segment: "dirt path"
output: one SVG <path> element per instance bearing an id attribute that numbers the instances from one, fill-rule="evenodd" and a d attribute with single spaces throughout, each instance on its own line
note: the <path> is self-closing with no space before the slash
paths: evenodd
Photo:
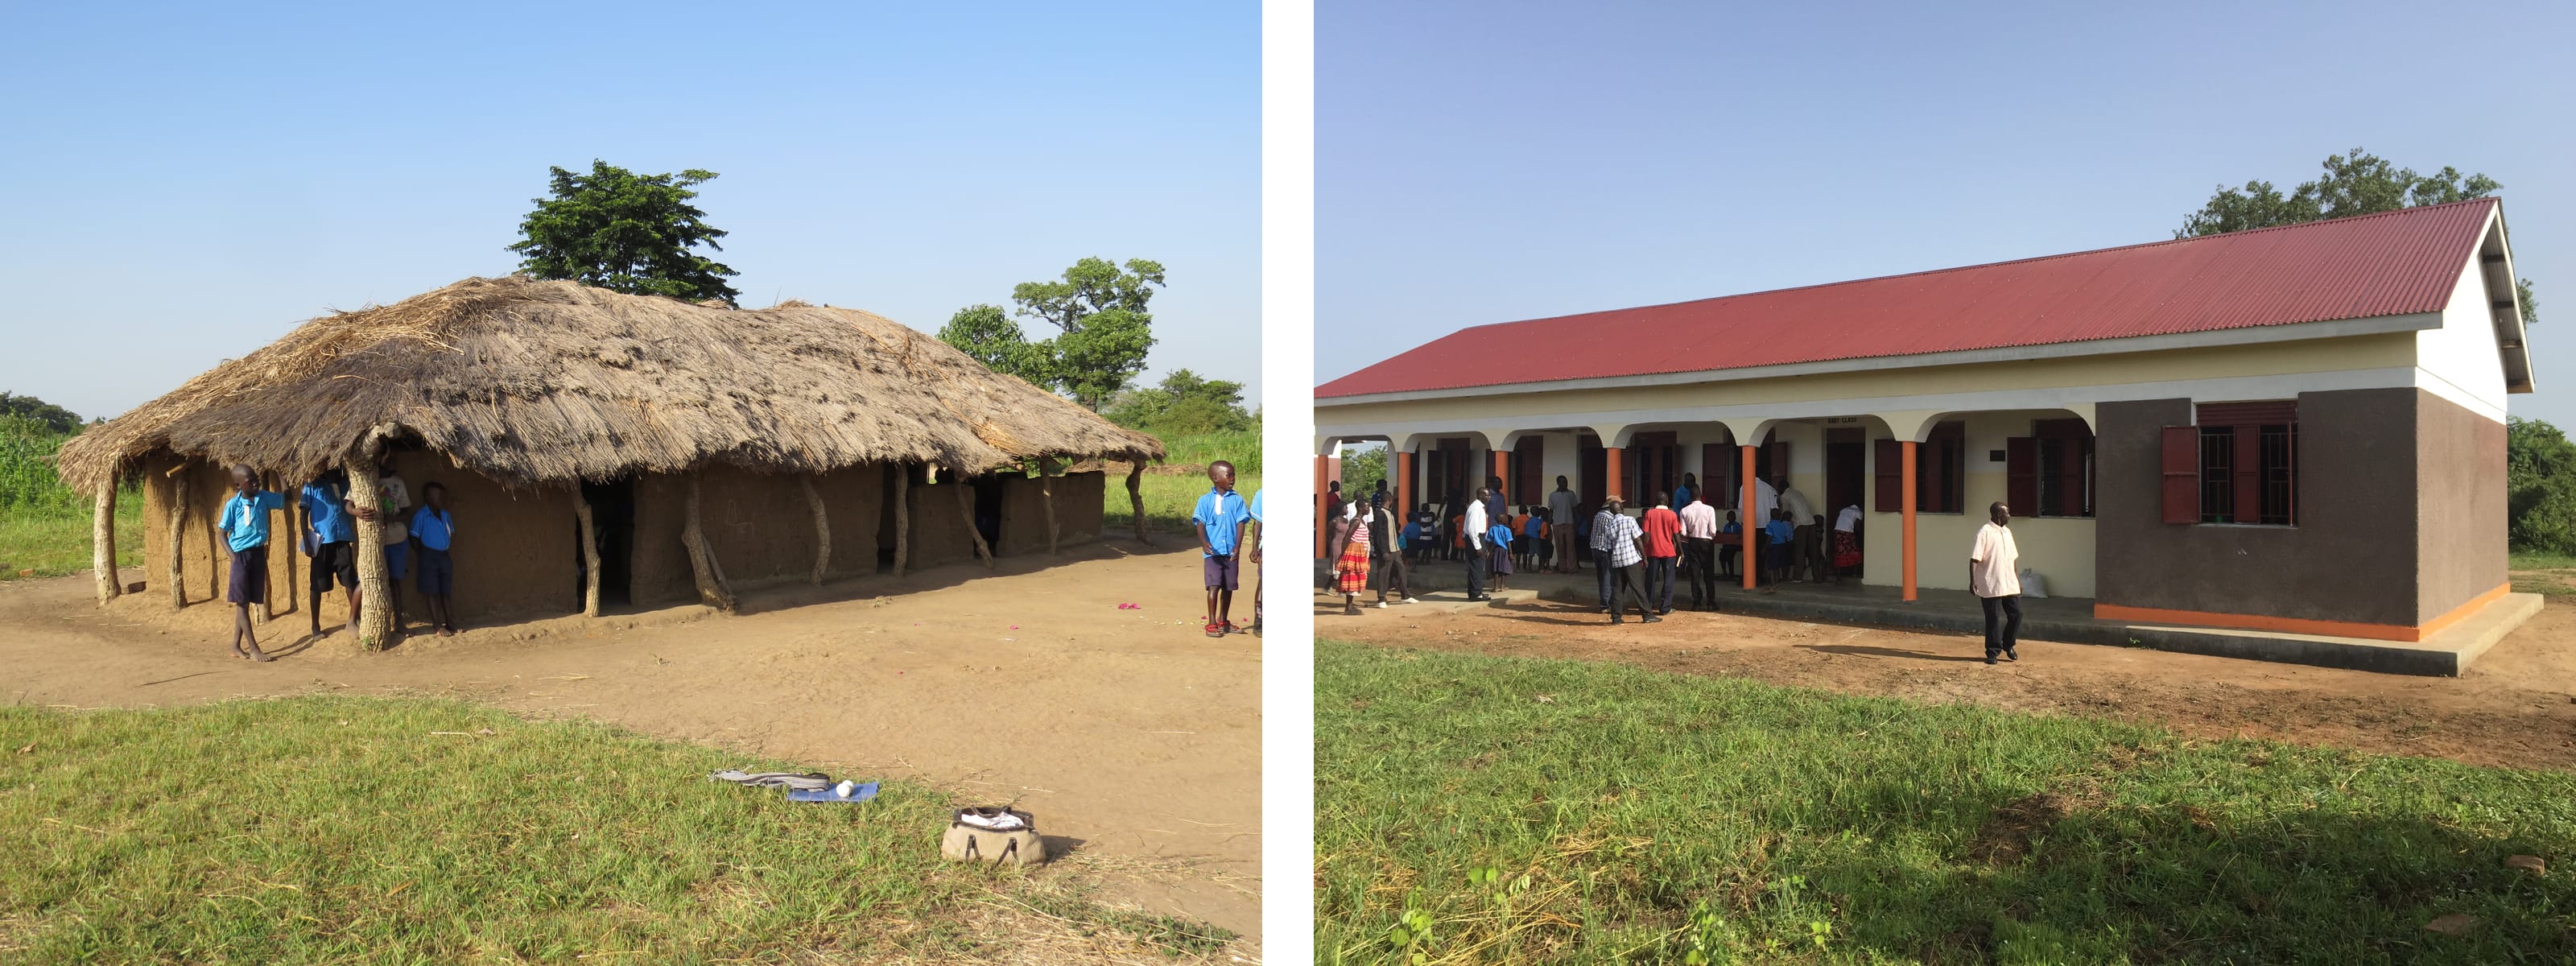
<path id="1" fill-rule="evenodd" d="M 1340 616 L 1340 599 L 1316 596 L 1317 636 L 1383 645 L 1440 648 L 1504 655 L 1621 661 L 1661 671 L 1742 677 L 1799 687 L 2151 723 L 2203 737 L 2257 737 L 2510 767 L 2576 769 L 2576 605 L 2559 596 L 2458 678 L 2409 677 L 2093 645 L 2023 642 L 2021 662 L 1984 666 L 1980 641 L 1963 636 L 1821 624 L 1739 615 L 1676 612 L 1660 624 L 1607 626 L 1606 618 L 1580 606 L 1547 603 L 1443 612 L 1429 604 L 1365 610 L 1361 617 Z"/>
<path id="2" fill-rule="evenodd" d="M 351 654 L 343 632 L 265 666 L 223 656 L 230 613 L 219 604 L 174 611 L 150 592 L 96 607 L 88 576 L 0 583 L 0 699 L 40 705 L 145 706 L 318 692 L 440 694 L 481 700 L 534 716 L 586 715 L 654 735 L 804 762 L 836 774 L 912 776 L 988 801 L 1018 800 L 1050 835 L 1080 840 L 1061 873 L 1098 876 L 1110 898 L 1227 927 L 1258 943 L 1260 640 L 1202 636 L 1196 553 L 1115 540 L 1070 551 L 1053 568 L 1014 558 L 993 574 L 971 563 L 908 577 L 746 595 L 743 616 L 715 616 L 695 606 L 587 621 L 576 618 L 468 630 L 457 638 L 415 638 L 385 654 Z M 289 614 L 262 632 L 272 649 L 303 634 L 305 617 Z"/>

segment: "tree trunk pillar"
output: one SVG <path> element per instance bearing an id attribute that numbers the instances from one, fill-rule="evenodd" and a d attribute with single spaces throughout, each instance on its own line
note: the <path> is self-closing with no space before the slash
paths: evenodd
<path id="1" fill-rule="evenodd" d="M 99 490 L 95 499 L 93 535 L 93 559 L 97 582 L 97 592 L 100 604 L 104 605 L 122 593 L 121 577 L 117 570 L 114 536 L 114 520 L 116 496 L 115 480 L 111 477 Z"/>
<path id="2" fill-rule="evenodd" d="M 893 576 L 899 579 L 905 575 L 908 561 L 909 514 L 908 497 L 910 470 L 909 464 L 896 464 L 894 503 L 895 542 L 892 569 Z"/>
<path id="3" fill-rule="evenodd" d="M 1056 467 L 1052 458 L 1040 456 L 1037 467 L 1040 475 L 1041 490 L 1048 535 L 1048 552 L 1052 555 L 1058 553 L 1060 534 L 1054 492 L 1052 484 Z"/>
<path id="4" fill-rule="evenodd" d="M 810 580 L 811 585 L 819 586 L 823 583 L 829 567 L 833 549 L 827 507 L 811 477 L 800 477 L 800 483 L 811 514 L 816 532 L 817 543 L 816 556 Z"/>
<path id="5" fill-rule="evenodd" d="M 171 481 L 168 523 L 167 584 L 173 609 L 183 609 L 187 604 L 183 578 L 184 570 L 183 550 L 188 496 L 186 464 L 183 460 L 169 475 Z"/>
<path id="6" fill-rule="evenodd" d="M 602 573 L 593 512 L 581 490 L 580 482 L 574 481 L 568 489 L 575 511 L 585 567 L 585 582 L 582 614 L 587 617 L 599 617 L 601 612 Z"/>
<path id="7" fill-rule="evenodd" d="M 973 499 L 971 487 L 962 480 L 958 480 L 958 503 L 978 556 L 988 569 L 995 568 L 995 562 L 991 548 L 977 527 L 973 509 Z"/>
<path id="8" fill-rule="evenodd" d="M 355 538 L 353 548 L 361 598 L 358 634 L 359 645 L 370 650 L 381 650 L 391 645 L 397 632 L 390 604 L 394 587 L 387 570 L 380 521 L 374 522 L 359 519 L 354 521 Z M 359 452 L 352 453 L 345 468 L 350 484 L 349 501 L 362 506 L 373 505 L 381 513 L 381 503 L 370 483 L 378 478 L 372 443 Z"/>
<path id="9" fill-rule="evenodd" d="M 1144 502 L 1141 495 L 1141 478 L 1144 466 L 1142 457 L 1132 462 L 1126 483 L 1127 489 L 1130 494 L 1135 535 L 1139 543 L 1150 546 Z"/>
<path id="10" fill-rule="evenodd" d="M 731 612 L 736 609 L 737 601 L 726 586 L 703 532 L 701 510 L 701 487 L 699 474 L 693 471 L 688 477 L 685 505 L 684 540 L 692 566 L 694 580 L 703 602 L 722 611 Z"/>

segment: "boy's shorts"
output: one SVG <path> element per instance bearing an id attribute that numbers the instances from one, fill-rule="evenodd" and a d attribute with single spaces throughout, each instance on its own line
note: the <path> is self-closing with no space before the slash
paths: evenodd
<path id="1" fill-rule="evenodd" d="M 394 581 L 404 580 L 408 573 L 409 549 L 407 541 L 391 543 L 384 546 L 384 552 L 388 579 Z"/>
<path id="2" fill-rule="evenodd" d="M 237 604 L 265 603 L 268 573 L 266 545 L 233 551 L 227 585 L 227 602 Z"/>
<path id="3" fill-rule="evenodd" d="M 452 594 L 453 568 L 449 551 L 437 550 L 425 547 L 420 550 L 416 586 L 419 592 L 426 595 Z"/>
<path id="4" fill-rule="evenodd" d="M 1208 555 L 1203 558 L 1203 568 L 1206 588 L 1231 591 L 1239 588 L 1239 557 L 1233 554 Z"/>
<path id="5" fill-rule="evenodd" d="M 354 559 L 354 545 L 349 542 L 324 543 L 312 559 L 310 586 L 313 593 L 328 593 L 335 577 L 343 588 L 356 588 L 358 583 Z"/>

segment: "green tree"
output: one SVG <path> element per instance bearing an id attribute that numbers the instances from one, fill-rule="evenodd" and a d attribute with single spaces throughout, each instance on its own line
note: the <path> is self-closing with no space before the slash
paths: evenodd
<path id="1" fill-rule="evenodd" d="M 1158 286 L 1165 285 L 1165 270 L 1157 261 L 1130 258 L 1122 267 L 1105 259 L 1085 257 L 1063 272 L 1059 280 L 1023 283 L 1015 287 L 1012 296 L 1019 316 L 1040 319 L 1057 327 L 1059 333 L 1042 342 L 1053 364 L 1054 386 L 1096 412 L 1142 370 L 1152 345 L 1150 301 Z"/>
<path id="2" fill-rule="evenodd" d="M 1195 435 L 1213 432 L 1246 430 L 1258 425 L 1254 416 L 1243 408 L 1242 383 L 1207 379 L 1186 368 L 1169 372 L 1158 386 L 1124 390 L 1102 414 L 1123 426 L 1165 437 Z"/>
<path id="3" fill-rule="evenodd" d="M 2502 189 L 2499 182 L 2481 173 L 2464 175 L 2448 165 L 2432 175 L 2422 175 L 2357 148 L 2344 155 L 2330 155 L 2322 164 L 2325 174 L 2284 194 L 2269 181 L 2251 180 L 2240 188 L 2219 187 L 2212 199 L 2175 231 L 2175 238 L 2187 238 L 2394 210 L 2407 207 L 2487 197 Z M 2517 279 L 2517 298 L 2526 324 L 2538 322 L 2530 279 Z"/>
<path id="4" fill-rule="evenodd" d="M 959 310 L 937 334 L 938 338 L 997 371 L 1016 376 L 1034 385 L 1052 389 L 1057 382 L 1049 355 L 1035 344 L 1028 342 L 1019 326 L 998 306 L 979 304 Z"/>
<path id="5" fill-rule="evenodd" d="M 2509 542 L 2518 549 L 2576 555 L 2576 444 L 2568 440 L 2562 431 L 2547 422 L 2508 417 L 2507 478 Z"/>
<path id="6" fill-rule="evenodd" d="M 625 293 L 663 295 L 690 301 L 717 299 L 733 305 L 740 294 L 724 280 L 739 273 L 692 250 L 700 244 L 719 252 L 725 232 L 704 223 L 704 212 L 689 202 L 699 194 L 690 188 L 718 177 L 714 172 L 690 168 L 677 174 L 641 175 L 596 160 L 587 176 L 558 167 L 551 168 L 550 197 L 531 200 L 537 206 L 520 225 L 522 240 L 507 247 L 523 257 L 519 270 L 536 278 L 570 280 Z"/>
<path id="7" fill-rule="evenodd" d="M 17 395 L 0 390 L 0 417 L 14 417 L 42 426 L 51 433 L 68 434 L 78 431 L 82 424 L 77 415 L 62 407 L 48 403 L 36 397 Z"/>
<path id="8" fill-rule="evenodd" d="M 1341 478 L 1346 496 L 1356 497 L 1371 492 L 1379 481 L 1386 481 L 1391 493 L 1399 488 L 1390 476 L 1387 466 L 1388 451 L 1383 444 L 1373 444 L 1364 449 L 1348 450 L 1341 463 Z"/>

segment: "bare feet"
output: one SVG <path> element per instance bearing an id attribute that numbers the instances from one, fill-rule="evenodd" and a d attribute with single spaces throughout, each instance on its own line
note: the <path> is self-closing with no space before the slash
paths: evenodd
<path id="1" fill-rule="evenodd" d="M 451 636 L 455 633 L 452 628 L 444 627 L 440 627 L 435 634 L 440 637 L 446 637 Z"/>
<path id="2" fill-rule="evenodd" d="M 256 662 L 264 663 L 273 661 L 273 657 L 255 646 L 250 649 L 248 657 Z"/>

